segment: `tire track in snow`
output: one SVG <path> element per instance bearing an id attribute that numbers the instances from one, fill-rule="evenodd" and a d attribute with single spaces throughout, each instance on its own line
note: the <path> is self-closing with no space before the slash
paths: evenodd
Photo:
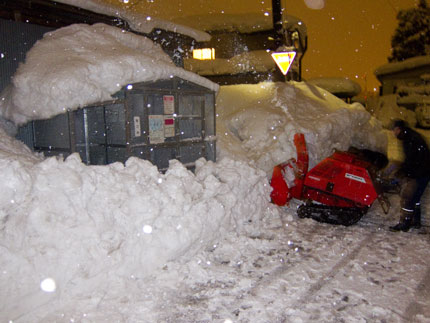
<path id="1" fill-rule="evenodd" d="M 332 267 L 330 271 L 320 278 L 317 282 L 313 283 L 301 297 L 292 304 L 291 308 L 296 308 L 302 310 L 303 306 L 310 302 L 308 301 L 315 298 L 317 292 L 320 290 L 335 277 L 342 268 L 343 268 L 354 259 L 356 258 L 364 246 L 373 243 L 373 234 L 375 233 L 371 232 L 364 236 L 364 237 L 356 247 L 346 255 Z"/>
<path id="2" fill-rule="evenodd" d="M 300 260 L 293 263 L 286 263 L 272 270 L 267 276 L 262 279 L 247 292 L 254 296 L 258 296 L 261 290 L 265 290 L 271 285 L 279 283 L 278 279 L 282 280 L 282 276 L 286 275 L 295 270 L 297 266 L 302 266 L 304 262 Z M 339 270 L 347 265 L 350 261 L 356 257 L 362 247 L 367 243 L 372 241 L 368 238 L 374 233 L 370 233 L 362 240 L 360 240 L 360 243 L 353 251 L 346 255 L 332 267 L 328 273 L 319 279 L 317 283 L 312 284 L 308 291 L 300 300 L 308 298 L 309 293 L 314 293 L 323 287 L 327 281 L 326 277 L 334 277 Z M 338 243 L 343 243 L 343 238 L 350 232 L 343 226 L 334 226 L 328 225 L 326 235 L 327 237 L 331 236 L 335 236 Z M 325 225 L 318 222 L 314 222 L 316 223 L 311 227 L 315 229 L 308 228 L 303 234 L 306 241 L 314 241 L 313 237 L 320 233 L 321 233 L 320 226 Z M 297 308 L 297 304 L 290 307 L 293 308 Z"/>
<path id="3" fill-rule="evenodd" d="M 428 306 L 430 297 L 430 267 L 428 267 L 426 272 L 422 279 L 419 283 L 416 289 L 415 296 L 411 302 L 408 305 L 404 313 L 404 318 L 405 316 L 407 322 L 412 322 L 416 321 L 418 315 L 423 315 L 427 321 L 430 321 L 430 311 Z M 426 241 L 430 242 L 429 235 Z"/>
<path id="4" fill-rule="evenodd" d="M 410 302 L 405 311 L 403 316 L 406 322 L 416 322 L 417 316 L 422 315 L 430 322 L 430 312 L 428 308 L 428 301 L 430 298 L 430 269 L 429 267 L 424 277 L 420 282 L 417 287 L 415 295 L 414 300 Z"/>

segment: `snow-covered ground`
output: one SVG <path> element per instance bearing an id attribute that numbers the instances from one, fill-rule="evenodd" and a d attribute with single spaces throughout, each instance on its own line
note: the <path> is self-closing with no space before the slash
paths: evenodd
<path id="1" fill-rule="evenodd" d="M 35 155 L 0 128 L 0 159 L 2 179 L 0 185 L 0 322 L 346 322 L 430 322 L 430 273 L 427 262 L 430 254 L 428 235 L 389 232 L 386 228 L 397 221 L 398 196 L 391 196 L 392 210 L 385 216 L 376 202 L 359 224 L 350 227 L 334 226 L 296 217 L 296 202 L 282 209 L 270 204 L 270 172 L 273 165 L 295 156 L 292 141 L 295 132 L 305 133 L 312 166 L 336 149 L 347 149 L 350 145 L 388 152 L 390 159 L 399 159 L 398 146 L 391 134 L 359 104 L 349 105 L 321 89 L 305 83 L 222 86 L 217 97 L 218 163 L 199 160 L 194 174 L 176 161 L 172 161 L 167 173 L 161 174 L 147 161 L 131 157 L 125 165 L 118 163 L 105 166 L 85 166 L 75 154 L 66 159 Z M 44 80 L 40 67 L 44 56 L 39 56 L 35 67 L 27 63 L 23 74 Z M 60 92 L 62 101 L 75 94 L 68 87 L 42 93 L 51 103 Z M 93 45 L 88 44 L 78 49 L 89 67 L 80 69 L 84 81 L 95 60 L 85 57 Z M 23 104 L 24 111 L 34 111 L 41 97 Z M 16 77 L 14 85 L 16 98 L 25 87 Z M 149 59 L 145 67 L 157 74 L 159 67 Z M 427 217 L 430 201 L 428 191 L 425 196 L 423 212 Z M 96 78 L 92 86 L 105 86 L 104 78 Z M 5 104 L 12 102 L 8 92 L 3 95 Z M 83 91 L 81 100 L 89 100 L 90 95 Z M 76 53 L 71 46 L 66 52 Z M 143 58 L 131 55 L 141 62 Z"/>

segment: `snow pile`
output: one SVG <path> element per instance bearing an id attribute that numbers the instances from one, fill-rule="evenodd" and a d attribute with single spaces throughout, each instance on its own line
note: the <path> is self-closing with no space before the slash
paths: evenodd
<path id="1" fill-rule="evenodd" d="M 224 86 L 217 97 L 218 116 L 217 125 L 219 156 L 217 164 L 198 159 L 194 175 L 177 161 L 172 160 L 166 174 L 160 174 L 155 166 L 144 160 L 131 158 L 124 164 L 116 163 L 105 166 L 85 166 L 76 153 L 65 159 L 53 157 L 45 159 L 32 153 L 23 145 L 0 131 L 0 162 L 3 179 L 0 184 L 0 321 L 70 321 L 80 319 L 87 322 L 116 321 L 157 321 L 164 315 L 177 318 L 176 312 L 160 307 L 170 296 L 178 301 L 175 293 L 168 293 L 187 280 L 192 282 L 192 294 L 211 286 L 235 286 L 234 300 L 254 293 L 248 288 L 257 279 L 251 268 L 260 266 L 259 246 L 263 255 L 275 255 L 269 262 L 270 269 L 280 264 L 275 250 L 263 250 L 275 236 L 267 228 L 282 227 L 282 222 L 293 216 L 282 216 L 280 210 L 269 203 L 270 186 L 267 179 L 273 165 L 296 156 L 292 143 L 295 132 L 304 132 L 308 146 L 311 166 L 336 149 L 346 149 L 350 146 L 385 151 L 387 139 L 379 123 L 359 105 L 348 105 L 323 89 L 304 83 L 262 83 L 255 85 Z M 46 118 L 68 109 L 107 99 L 125 84 L 175 75 L 211 86 L 211 82 L 175 67 L 157 46 L 141 37 L 100 24 L 92 26 L 80 25 L 71 26 L 46 35 L 29 53 L 26 63 L 20 67 L 8 96 L 1 102 L 2 114 L 18 123 L 33 118 Z M 202 264 L 209 266 L 213 258 L 221 267 L 216 280 L 212 281 Z M 254 261 L 242 267 L 250 269 L 242 273 L 241 265 L 248 252 L 253 252 Z M 204 312 L 215 313 L 219 306 L 216 299 L 209 309 L 205 306 Z M 236 282 L 224 277 L 230 270 L 238 277 Z M 198 295 L 185 300 L 187 308 L 191 308 Z M 213 257 L 204 258 L 219 245 Z M 276 238 L 290 247 L 290 240 Z M 283 302 L 278 313 L 285 311 Z"/>
<path id="2" fill-rule="evenodd" d="M 20 66 L 13 78 L 13 84 L 2 93 L 0 104 L 0 113 L 3 118 L 8 119 L 18 124 L 22 124 L 30 120 L 48 118 L 64 112 L 69 109 L 74 109 L 98 102 L 111 100 L 113 94 L 129 83 L 166 79 L 177 76 L 216 91 L 219 86 L 206 79 L 177 67 L 173 63 L 160 47 L 147 38 L 103 24 L 96 24 L 91 26 L 83 24 L 73 25 L 45 34 L 43 39 L 37 42 L 27 54 L 25 63 Z"/>
<path id="3" fill-rule="evenodd" d="M 133 30 L 147 34 L 151 32 L 155 29 L 163 29 L 167 31 L 171 31 L 189 36 L 201 42 L 210 40 L 210 35 L 204 32 L 182 25 L 177 24 L 172 22 L 149 16 L 135 10 L 129 10 L 115 6 L 109 4 L 105 1 L 95 0 L 56 0 L 56 2 L 64 3 L 98 13 L 111 16 L 118 17 L 128 22 L 128 23 Z"/>
<path id="4" fill-rule="evenodd" d="M 0 277 L 1 321 L 14 320 L 27 313 L 32 320 L 31 313 L 34 309 L 46 311 L 58 302 L 76 300 L 83 296 L 96 299 L 116 284 L 133 284 L 133 280 L 145 278 L 169 261 L 188 261 L 198 252 L 210 246 L 213 240 L 226 235 L 258 235 L 263 227 L 261 223 L 266 217 L 274 217 L 278 213 L 269 203 L 270 188 L 264 173 L 241 162 L 225 159 L 216 164 L 199 159 L 195 175 L 177 161 L 172 161 L 166 174 L 160 174 L 155 166 L 146 161 L 131 157 L 125 165 L 117 163 L 106 166 L 85 166 L 76 153 L 65 160 L 53 157 L 41 161 L 27 153 L 20 157 L 21 145 L 1 133 L 0 161 L 4 180 L 0 184 L 1 197 L 0 202 L 0 267 L 2 271 Z"/>
<path id="5" fill-rule="evenodd" d="M 386 153 L 387 139 L 379 121 L 374 118 L 358 103 L 350 105 L 339 99 L 328 92 L 311 84 L 290 82 L 286 84 L 280 83 L 262 83 L 254 85 L 235 85 L 222 87 L 219 93 L 217 101 L 217 110 L 220 116 L 217 121 L 218 147 L 220 151 L 220 156 L 228 156 L 253 161 L 257 167 L 266 171 L 270 177 L 273 166 L 297 156 L 293 141 L 294 133 L 304 132 L 308 148 L 311 167 L 332 153 L 334 149 L 345 150 L 351 146 L 370 149 Z"/>
<path id="6" fill-rule="evenodd" d="M 185 69 L 200 75 L 226 75 L 244 73 L 250 72 L 255 73 L 273 71 L 276 67 L 276 65 L 270 54 L 264 50 L 259 50 L 255 51 L 245 52 L 228 59 L 218 58 L 211 60 L 184 59 L 184 66 Z"/>

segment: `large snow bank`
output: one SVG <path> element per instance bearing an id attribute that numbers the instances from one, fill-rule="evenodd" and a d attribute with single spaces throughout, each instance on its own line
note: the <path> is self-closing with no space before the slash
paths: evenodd
<path id="1" fill-rule="evenodd" d="M 133 30 L 144 33 L 149 33 L 155 29 L 161 29 L 187 35 L 199 41 L 210 41 L 210 35 L 200 30 L 195 29 L 182 25 L 150 16 L 135 10 L 127 10 L 127 8 L 122 8 L 108 4 L 106 1 L 94 0 L 54 0 L 56 1 L 85 9 L 91 11 L 102 14 L 118 17 L 128 22 L 128 23 Z"/>
<path id="2" fill-rule="evenodd" d="M 95 302 L 114 286 L 123 284 L 124 289 L 159 269 L 168 261 L 187 261 L 196 253 L 208 247 L 214 239 L 226 235 L 246 234 L 257 235 L 265 218 L 277 216 L 277 212 L 269 203 L 270 188 L 264 173 L 242 162 L 225 159 L 216 164 L 199 159 L 195 175 L 177 161 L 172 161 L 166 174 L 161 174 L 149 162 L 134 158 L 129 159 L 125 165 L 117 163 L 106 166 L 85 166 L 76 153 L 64 161 L 54 157 L 43 160 L 30 154 L 22 145 L 9 137 L 0 128 L 0 161 L 3 179 L 0 184 L 0 267 L 2 271 L 0 277 L 0 321 L 21 320 L 39 321 L 41 317 L 33 316 L 39 311 L 44 312 L 61 307 L 62 302 L 87 298 Z"/>
<path id="3" fill-rule="evenodd" d="M 18 124 L 22 124 L 33 119 L 44 119 L 63 113 L 69 109 L 74 109 L 94 103 L 113 99 L 112 95 L 129 83 L 166 79 L 177 76 L 216 91 L 219 86 L 204 78 L 180 68 L 176 67 L 160 47 L 147 38 L 103 24 L 96 24 L 91 26 L 83 24 L 76 24 L 45 34 L 42 40 L 38 41 L 27 54 L 25 63 L 19 66 L 11 85 L 1 94 L 0 109 L 1 116 Z"/>
<path id="4" fill-rule="evenodd" d="M 254 162 L 257 167 L 264 170 L 270 175 L 273 166 L 297 156 L 293 142 L 294 133 L 304 132 L 309 152 L 310 166 L 314 165 L 321 160 L 332 153 L 334 149 L 345 150 L 351 146 L 385 152 L 387 147 L 387 139 L 379 121 L 374 118 L 358 103 L 348 104 L 322 89 L 307 83 L 290 82 L 286 84 L 282 83 L 262 83 L 254 85 L 235 85 L 222 87 L 217 97 L 217 109 L 219 116 L 217 123 L 218 144 L 220 157 L 225 156 L 233 156 Z"/>

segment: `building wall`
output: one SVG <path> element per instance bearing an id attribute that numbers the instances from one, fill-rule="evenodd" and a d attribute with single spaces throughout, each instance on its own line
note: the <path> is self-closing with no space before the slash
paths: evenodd
<path id="1" fill-rule="evenodd" d="M 0 93 L 9 84 L 13 75 L 21 62 L 24 62 L 27 51 L 35 44 L 37 40 L 42 38 L 43 34 L 54 29 L 48 27 L 35 25 L 26 23 L 0 19 Z"/>

